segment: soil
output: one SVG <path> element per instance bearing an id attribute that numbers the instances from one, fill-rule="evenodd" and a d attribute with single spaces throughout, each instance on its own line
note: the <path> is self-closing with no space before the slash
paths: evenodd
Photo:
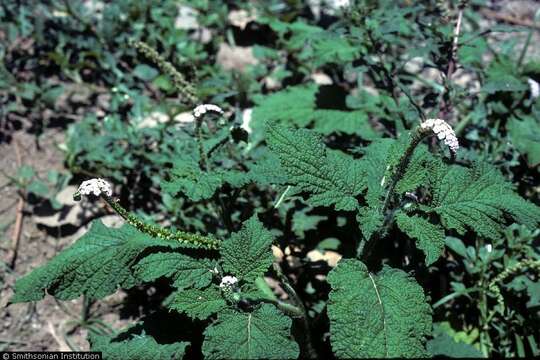
<path id="1" fill-rule="evenodd" d="M 76 324 L 82 317 L 82 298 L 60 304 L 53 298 L 48 296 L 42 301 L 35 303 L 13 304 L 7 305 L 13 293 L 14 281 L 31 270 L 45 263 L 63 249 L 71 244 L 79 236 L 80 232 L 67 236 L 51 236 L 44 227 L 37 224 L 33 211 L 36 206 L 24 201 L 23 219 L 16 261 L 13 268 L 9 268 L 13 254 L 12 240 L 17 212 L 17 204 L 20 198 L 17 187 L 9 181 L 8 177 L 16 174 L 19 167 L 16 148 L 19 149 L 21 165 L 31 165 L 41 178 L 45 177 L 48 170 L 53 169 L 60 171 L 65 170 L 63 166 L 63 154 L 58 150 L 58 146 L 63 140 L 63 130 L 47 129 L 39 141 L 39 148 L 35 135 L 29 134 L 22 130 L 14 134 L 11 143 L 0 143 L 0 168 L 5 173 L 0 176 L 0 225 L 10 224 L 0 236 L 0 350 L 20 351 L 24 350 L 41 351 L 68 351 L 72 349 L 88 349 L 86 338 L 87 329 Z M 113 326 L 124 321 L 119 321 L 115 309 L 122 301 L 124 295 L 120 293 L 93 305 L 90 309 L 90 318 L 99 317 Z"/>

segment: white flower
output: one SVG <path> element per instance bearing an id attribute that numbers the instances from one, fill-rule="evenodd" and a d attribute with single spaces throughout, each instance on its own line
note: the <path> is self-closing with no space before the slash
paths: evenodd
<path id="1" fill-rule="evenodd" d="M 459 147 L 459 143 L 454 131 L 444 120 L 440 119 L 428 119 L 420 125 L 422 129 L 430 130 L 436 135 L 439 140 L 443 140 L 453 153 L 456 153 Z"/>
<path id="2" fill-rule="evenodd" d="M 530 88 L 531 98 L 534 99 L 540 96 L 540 84 L 534 80 L 530 78 L 527 80 Z"/>
<path id="3" fill-rule="evenodd" d="M 211 104 L 201 104 L 203 105 L 198 105 L 193 111 L 193 116 L 197 119 L 199 118 L 206 113 L 210 111 L 210 112 L 214 112 L 219 114 L 223 114 L 223 111 L 219 106 Z"/>
<path id="4" fill-rule="evenodd" d="M 223 289 L 223 288 L 231 290 L 229 289 L 232 289 L 237 284 L 238 280 L 236 277 L 232 276 L 224 276 L 219 286 Z"/>
<path id="5" fill-rule="evenodd" d="M 79 186 L 78 191 L 81 195 L 88 195 L 92 194 L 99 197 L 102 193 L 108 196 L 112 196 L 112 189 L 110 184 L 104 180 L 100 178 L 97 178 L 85 181 Z"/>

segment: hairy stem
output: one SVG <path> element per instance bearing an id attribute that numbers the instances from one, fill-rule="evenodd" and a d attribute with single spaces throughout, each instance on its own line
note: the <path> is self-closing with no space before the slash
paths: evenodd
<path id="1" fill-rule="evenodd" d="M 395 193 L 395 187 L 404 174 L 415 150 L 422 140 L 429 135 L 429 131 L 418 127 L 415 130 L 411 136 L 411 140 L 405 151 L 400 158 L 391 176 L 389 185 L 385 197 L 381 211 L 381 214 L 385 217 L 382 225 L 377 232 L 368 239 L 364 238 L 361 241 L 357 249 L 357 257 L 366 262 L 375 243 L 386 233 L 393 222 L 394 216 L 396 211 L 393 211 L 388 214 L 387 213 Z"/>
<path id="2" fill-rule="evenodd" d="M 412 135 L 410 143 L 401 157 L 391 177 L 389 186 L 386 193 L 385 198 L 382 209 L 382 214 L 385 215 L 388 209 L 394 194 L 395 188 L 400 179 L 402 178 L 416 148 L 420 143 L 429 133 L 420 128 L 417 128 Z"/>
<path id="3" fill-rule="evenodd" d="M 146 223 L 133 214 L 124 209 L 119 203 L 103 193 L 101 195 L 102 199 L 122 217 L 125 221 L 139 230 L 151 236 L 170 241 L 176 241 L 188 246 L 208 249 L 211 250 L 217 250 L 220 246 L 220 241 L 212 237 L 189 233 L 181 231 L 174 231 L 155 225 Z"/>
<path id="4" fill-rule="evenodd" d="M 290 283 L 288 279 L 277 262 L 273 262 L 273 268 L 276 273 L 280 279 L 284 288 L 284 289 L 296 306 L 300 311 L 300 317 L 304 331 L 304 339 L 308 358 L 317 358 L 317 355 L 311 339 L 311 334 L 307 312 L 304 305 L 302 299 L 298 295 Z"/>
<path id="5" fill-rule="evenodd" d="M 198 146 L 199 158 L 199 166 L 203 171 L 207 171 L 208 169 L 208 158 L 204 148 L 204 145 L 202 133 L 202 117 L 196 119 L 195 124 L 195 134 Z"/>

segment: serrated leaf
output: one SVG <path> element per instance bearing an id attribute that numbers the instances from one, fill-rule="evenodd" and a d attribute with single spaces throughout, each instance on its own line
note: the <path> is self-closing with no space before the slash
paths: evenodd
<path id="1" fill-rule="evenodd" d="M 98 335 L 90 333 L 89 338 L 90 346 L 92 351 L 101 352 L 104 359 L 111 360 L 137 359 L 144 360 L 161 360 L 180 359 L 184 356 L 186 347 L 190 344 L 186 342 L 180 342 L 169 344 L 160 344 L 152 337 L 146 334 L 134 335 L 130 338 L 121 340 L 102 335 Z"/>
<path id="2" fill-rule="evenodd" d="M 226 308 L 227 304 L 219 289 L 215 287 L 209 287 L 203 290 L 197 289 L 193 289 L 178 291 L 172 296 L 172 301 L 167 304 L 168 308 L 184 313 L 193 318 L 203 320 L 216 313 Z"/>
<path id="3" fill-rule="evenodd" d="M 256 162 L 257 163 L 247 164 L 250 169 L 248 175 L 251 180 L 256 183 L 260 185 L 274 185 L 285 184 L 287 181 L 287 176 L 281 166 L 279 159 L 276 154 L 272 153 L 268 151 L 266 157 Z"/>
<path id="4" fill-rule="evenodd" d="M 385 267 L 377 275 L 370 273 L 365 265 L 358 260 L 346 259 L 339 262 L 336 268 L 329 273 L 328 280 L 332 288 L 329 296 L 328 311 L 332 348 L 338 358 L 426 357 L 425 342 L 432 329 L 431 310 L 422 289 L 415 280 L 401 270 Z"/>
<path id="5" fill-rule="evenodd" d="M 364 175 L 364 170 L 360 161 L 356 161 L 352 158 L 342 153 L 328 151 L 318 135 L 308 130 L 292 130 L 270 122 L 267 127 L 267 142 L 272 151 L 277 154 L 284 170 L 288 176 L 290 184 L 295 186 L 297 191 L 303 191 L 310 195 L 308 202 L 313 206 L 329 206 L 334 205 L 337 210 L 354 210 L 358 203 L 355 196 L 361 192 L 366 186 Z"/>
<path id="6" fill-rule="evenodd" d="M 230 238 L 223 243 L 220 252 L 222 257 L 224 270 L 245 281 L 254 281 L 257 277 L 262 276 L 273 262 L 273 255 L 271 250 L 271 246 L 274 239 L 272 233 L 265 229 L 262 223 L 258 220 L 257 215 L 254 215 L 244 223 L 240 231 L 232 234 Z"/>
<path id="7" fill-rule="evenodd" d="M 290 336 L 291 319 L 282 314 L 273 305 L 265 304 L 252 312 L 240 312 L 233 310 L 225 311 L 220 313 L 215 323 L 207 328 L 204 333 L 205 337 L 202 348 L 205 358 L 210 359 L 290 359 L 297 358 L 299 354 L 299 346 Z"/>
<path id="8" fill-rule="evenodd" d="M 212 198 L 218 189 L 222 187 L 224 183 L 228 183 L 235 187 L 240 187 L 249 182 L 249 178 L 243 173 L 238 171 L 230 170 L 225 171 L 221 170 L 209 171 L 202 171 L 197 163 L 193 161 L 177 161 L 170 173 L 170 181 L 165 181 L 161 182 L 162 189 L 168 193 L 174 196 L 179 193 L 182 193 L 195 202 Z"/>
<path id="9" fill-rule="evenodd" d="M 482 236 L 496 240 L 502 233 L 509 219 L 534 229 L 540 222 L 540 208 L 522 198 L 513 191 L 511 184 L 507 182 L 499 171 L 491 165 L 477 163 L 470 169 L 455 165 L 447 167 L 441 165 L 431 178 L 432 200 L 425 210 L 436 213 L 440 216 L 443 226 L 450 229 L 454 229 L 461 234 L 465 234 L 466 230 L 471 230 Z"/>
<path id="10" fill-rule="evenodd" d="M 415 151 L 408 166 L 407 167 L 404 175 L 398 182 L 396 186 L 396 191 L 403 194 L 403 193 L 416 190 L 420 186 L 428 183 L 428 179 L 440 162 L 434 158 L 428 151 L 426 146 L 418 146 Z"/>
<path id="11" fill-rule="evenodd" d="M 428 266 L 435 262 L 441 255 L 443 251 L 445 242 L 444 243 L 445 236 L 444 231 L 440 226 L 430 223 L 428 220 L 416 215 L 414 216 L 408 216 L 407 214 L 400 212 L 396 218 L 398 227 L 408 236 L 417 240 L 416 246 L 424 252 L 425 256 L 425 262 Z"/>
<path id="12" fill-rule="evenodd" d="M 384 218 L 379 209 L 370 207 L 363 207 L 358 210 L 357 215 L 357 220 L 359 224 L 362 235 L 367 239 L 371 238 L 371 237 L 383 224 Z"/>
<path id="13" fill-rule="evenodd" d="M 383 203 L 382 198 L 385 184 L 389 181 L 385 176 L 387 165 L 386 165 L 390 150 L 395 140 L 387 139 L 378 139 L 362 150 L 364 154 L 361 160 L 362 165 L 365 169 L 365 176 L 367 187 L 367 191 L 365 198 L 368 206 L 362 207 L 357 211 L 357 220 L 360 226 L 360 229 L 364 238 L 369 239 L 373 234 L 378 229 L 382 226 L 384 219 L 381 209 Z"/>
<path id="14" fill-rule="evenodd" d="M 161 277 L 165 277 L 170 278 L 173 282 L 173 286 L 180 289 L 194 287 L 199 288 L 203 288 L 207 286 L 211 283 L 213 275 L 211 271 L 214 267 L 211 260 L 203 258 L 199 259 L 177 252 L 156 252 L 142 258 L 134 267 L 134 272 L 137 277 L 143 281 L 148 282 L 153 281 Z"/>
<path id="15" fill-rule="evenodd" d="M 63 300 L 70 300 L 85 295 L 91 298 L 102 298 L 116 291 L 118 287 L 129 288 L 137 284 L 138 280 L 132 273 L 132 267 L 143 250 L 153 246 L 170 247 L 176 244 L 151 237 L 127 224 L 118 229 L 106 227 L 100 220 L 93 222 L 89 231 L 85 234 L 73 245 L 56 256 L 45 265 L 38 268 L 16 282 L 15 294 L 11 302 L 35 301 L 44 297 L 45 291 L 57 298 Z"/>
<path id="16" fill-rule="evenodd" d="M 385 175 L 387 171 L 387 164 L 390 152 L 396 140 L 388 139 L 380 139 L 375 141 L 365 148 L 363 150 L 364 155 L 361 160 L 364 168 L 366 169 L 367 187 L 366 201 L 371 208 L 376 208 L 382 205 L 382 197 L 384 188 L 390 180 Z"/>

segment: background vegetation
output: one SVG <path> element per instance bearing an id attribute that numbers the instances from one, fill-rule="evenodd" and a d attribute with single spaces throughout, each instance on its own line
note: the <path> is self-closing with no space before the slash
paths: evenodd
<path id="1" fill-rule="evenodd" d="M 488 194 L 494 199 L 510 188 L 527 200 L 540 206 L 540 175 L 539 24 L 534 16 L 539 5 L 527 1 L 522 15 L 511 13 L 508 1 L 353 1 L 349 4 L 276 0 L 245 2 L 223 1 L 3 1 L 0 7 L 0 139 L 4 160 L 1 216 L 3 257 L 1 305 L 6 305 L 13 292 L 13 282 L 83 234 L 91 220 L 111 215 L 111 208 L 97 204 L 75 204 L 69 200 L 74 186 L 89 178 L 102 177 L 114 184 L 114 194 L 122 205 L 146 221 L 226 239 L 255 213 L 275 238 L 273 253 L 285 276 L 301 298 L 309 317 L 314 349 L 301 348 L 301 355 L 334 356 L 328 338 L 328 273 L 342 257 L 353 258 L 370 222 L 350 211 L 347 203 L 316 201 L 301 191 L 292 191 L 276 156 L 290 151 L 288 159 L 302 156 L 302 131 L 291 137 L 291 146 L 281 150 L 279 141 L 269 147 L 265 132 L 266 123 L 313 129 L 328 148 L 329 159 L 339 151 L 358 159 L 370 151 L 376 155 L 380 138 L 397 139 L 427 118 L 444 118 L 454 129 L 462 145 L 453 163 L 468 167 L 483 162 L 493 165 L 507 184 Z M 494 356 L 540 355 L 540 282 L 537 269 L 523 267 L 500 282 L 504 303 L 500 304 L 489 284 L 505 270 L 527 259 L 539 260 L 540 230 L 516 223 L 509 217 L 492 223 L 479 216 L 477 226 L 446 231 L 442 256 L 429 258 L 431 249 L 418 250 L 402 226 L 390 228 L 386 240 L 373 248 L 377 262 L 399 268 L 413 275 L 423 288 L 433 308 L 433 335 L 426 346 L 433 355 Z M 180 338 L 190 341 L 187 356 L 202 356 L 203 328 L 214 319 L 195 319 L 167 310 L 166 302 L 174 287 L 162 278 L 102 300 L 86 298 L 65 305 L 50 299 L 40 308 L 18 304 L 3 308 L 0 350 L 89 348 L 84 336 L 111 335 L 133 321 L 144 320 L 144 330 L 162 344 L 171 344 Z M 201 127 L 209 172 L 202 173 L 192 109 L 200 103 L 218 104 L 226 111 L 223 117 L 208 118 Z M 138 40 L 145 42 L 178 70 L 182 78 L 170 77 L 156 62 L 136 49 Z M 290 295 L 278 282 L 280 275 L 270 271 L 265 278 L 279 299 L 288 300 Z M 403 193 L 419 202 L 431 200 L 431 191 L 417 191 L 402 184 Z M 429 139 L 425 148 L 441 156 L 445 150 Z M 293 323 L 294 337 L 302 337 L 302 325 Z M 413 181 L 428 184 L 433 172 Z M 62 324 L 49 320 L 63 313 Z"/>

